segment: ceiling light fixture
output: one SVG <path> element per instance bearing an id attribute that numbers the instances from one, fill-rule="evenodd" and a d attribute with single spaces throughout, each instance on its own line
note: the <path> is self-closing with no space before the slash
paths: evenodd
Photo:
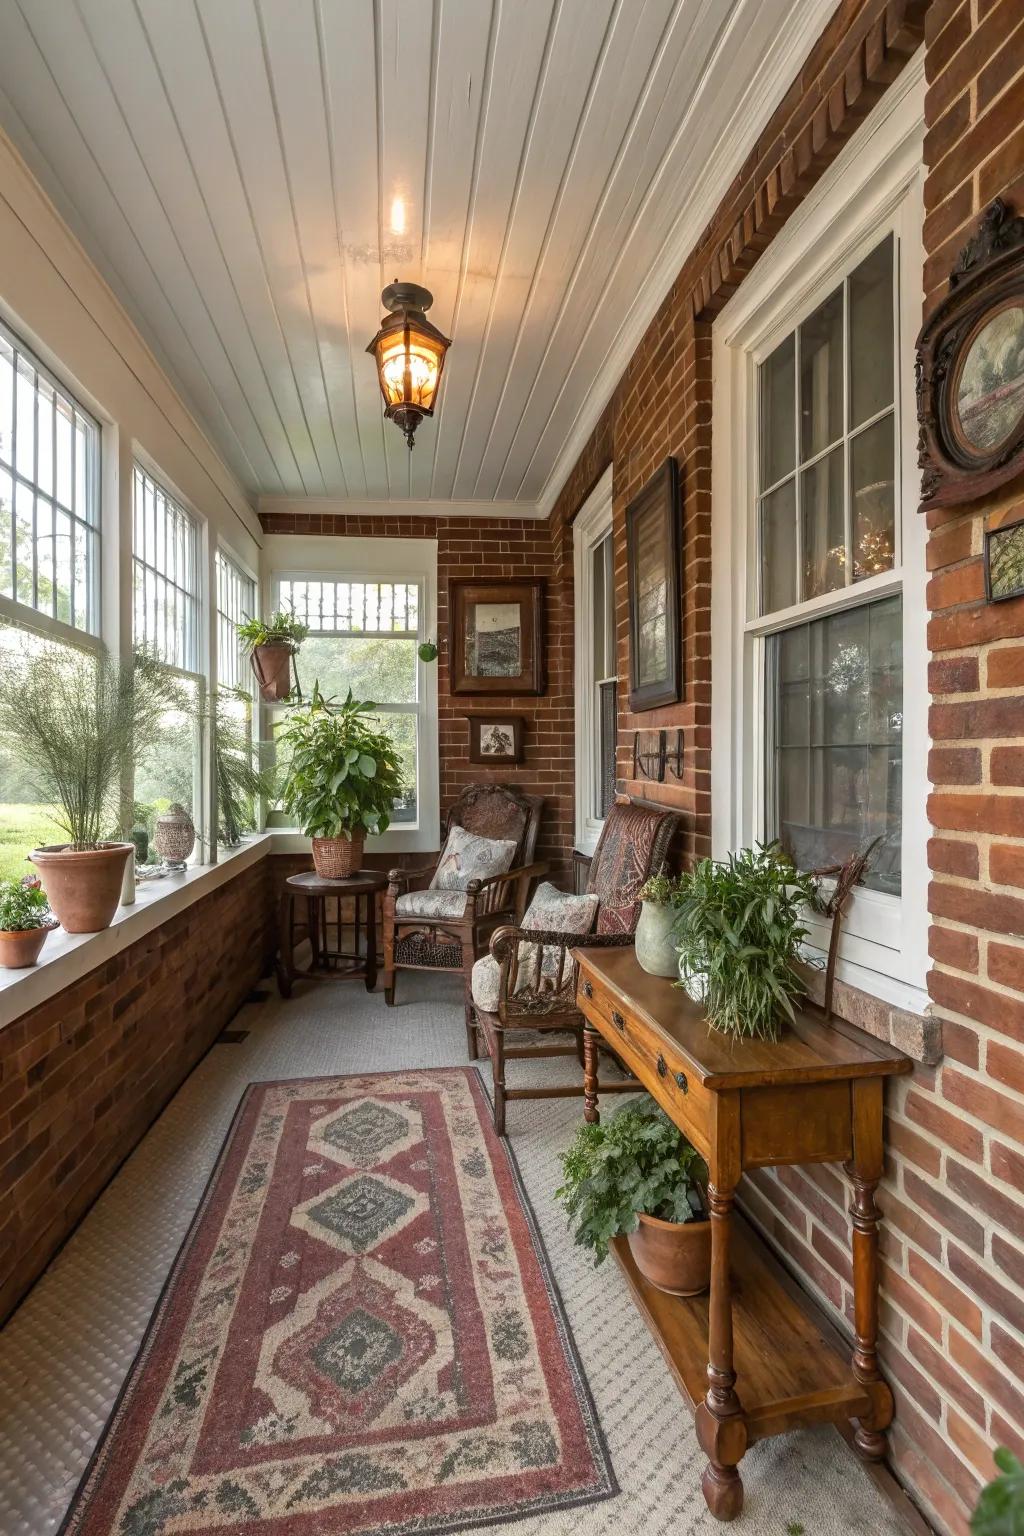
<path id="1" fill-rule="evenodd" d="M 387 313 L 383 318 L 380 329 L 366 350 L 375 357 L 386 417 L 396 422 L 404 434 L 410 451 L 414 444 L 415 432 L 422 418 L 433 414 L 447 350 L 451 343 L 425 316 L 433 301 L 432 293 L 419 285 L 395 281 L 383 290 L 381 298 Z"/>

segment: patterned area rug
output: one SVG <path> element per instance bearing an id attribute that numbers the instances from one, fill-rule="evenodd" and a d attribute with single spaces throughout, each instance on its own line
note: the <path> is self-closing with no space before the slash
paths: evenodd
<path id="1" fill-rule="evenodd" d="M 588 1389 L 511 1155 L 490 1129 L 488 1103 L 475 1069 L 440 1069 L 254 1084 L 246 1095 L 114 1413 L 61 1530 L 78 1536 L 338 1536 L 456 1531 L 602 1499 L 618 1491 Z"/>

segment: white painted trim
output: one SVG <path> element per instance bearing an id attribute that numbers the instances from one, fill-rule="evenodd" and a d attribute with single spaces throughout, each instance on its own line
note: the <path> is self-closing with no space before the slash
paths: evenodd
<path id="1" fill-rule="evenodd" d="M 904 598 L 903 899 L 865 890 L 852 897 L 841 942 L 839 976 L 857 986 L 917 1012 L 926 1007 L 927 915 L 922 893 L 927 879 L 927 671 L 924 532 L 919 506 L 913 367 L 922 271 L 924 89 L 923 52 L 918 54 L 809 195 L 718 317 L 713 327 L 712 560 L 712 849 L 715 857 L 763 835 L 763 772 L 760 723 L 765 716 L 760 655 L 764 634 L 779 627 L 784 614 L 763 623 L 753 617 L 755 549 L 752 507 L 754 478 L 752 405 L 756 363 L 887 230 L 893 230 L 900 246 L 900 375 L 897 394 L 901 491 L 901 569 L 864 590 L 840 595 L 839 606 L 900 587 Z M 827 944 L 827 925 L 812 923 L 812 939 Z M 832 596 L 821 605 L 825 611 L 837 605 Z"/>
<path id="2" fill-rule="evenodd" d="M 586 855 L 593 855 L 604 823 L 587 811 L 594 802 L 594 778 L 593 737 L 599 723 L 594 718 L 594 696 L 592 584 L 589 578 L 589 560 L 595 546 L 605 538 L 612 527 L 612 494 L 613 468 L 609 464 L 573 522 L 574 607 L 575 757 L 575 850 Z"/>
<path id="3" fill-rule="evenodd" d="M 548 514 L 532 501 L 515 501 L 382 500 L 315 497 L 259 496 L 257 505 L 260 514 L 366 516 L 509 519 L 518 520 L 543 520 Z"/>
<path id="4" fill-rule="evenodd" d="M 276 602 L 276 584 L 280 577 L 366 581 L 401 579 L 420 581 L 422 596 L 419 613 L 419 640 L 437 640 L 437 540 L 432 538 L 381 538 L 322 535 L 266 535 L 261 562 L 262 612 L 273 613 Z M 418 688 L 423 707 L 418 742 L 419 781 L 418 790 L 419 817 L 416 826 L 396 825 L 379 837 L 367 837 L 368 852 L 434 851 L 439 845 L 439 740 L 437 680 L 438 663 L 417 662 Z M 268 739 L 266 706 L 261 707 L 262 739 Z M 299 839 L 302 835 L 292 829 L 280 829 Z M 301 839 L 302 850 L 309 848 L 308 840 Z"/>
<path id="5" fill-rule="evenodd" d="M 797 0 L 785 27 L 779 28 L 756 74 L 719 136 L 718 148 L 679 209 L 657 260 L 640 282 L 637 296 L 595 376 L 585 401 L 540 492 L 537 505 L 545 516 L 550 512 L 633 355 L 697 241 L 710 223 L 759 133 L 784 96 L 835 9 L 834 0 Z M 734 25 L 726 29 L 709 73 L 718 65 L 734 68 L 734 52 L 730 60 L 728 51 L 742 48 L 748 20 L 739 15 Z M 678 200 L 678 188 L 663 185 L 659 176 L 651 190 L 651 196 Z M 685 117 L 679 132 L 685 132 L 689 120 Z M 703 94 L 697 100 L 706 106 Z"/>

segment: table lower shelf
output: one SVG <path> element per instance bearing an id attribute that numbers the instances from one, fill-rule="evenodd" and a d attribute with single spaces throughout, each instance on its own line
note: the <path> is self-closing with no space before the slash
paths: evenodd
<path id="1" fill-rule="evenodd" d="M 736 1388 L 751 1442 L 809 1423 L 843 1421 L 869 1412 L 870 1400 L 854 1378 L 849 1361 L 813 1319 L 813 1304 L 799 1290 L 744 1218 L 734 1215 L 732 1238 L 732 1314 Z M 612 1241 L 611 1248 L 636 1303 L 692 1409 L 704 1400 L 707 1384 L 709 1294 L 679 1299 L 647 1283 L 636 1267 L 625 1237 Z"/>

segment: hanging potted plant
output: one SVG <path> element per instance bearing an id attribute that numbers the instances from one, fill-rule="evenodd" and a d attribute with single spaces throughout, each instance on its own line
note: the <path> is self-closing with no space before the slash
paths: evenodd
<path id="1" fill-rule="evenodd" d="M 277 739 L 288 755 L 282 797 L 286 809 L 295 817 L 303 833 L 311 838 L 315 870 L 323 879 L 345 878 L 360 867 L 366 834 L 378 835 L 388 827 L 395 798 L 403 787 L 403 771 L 390 734 L 376 728 L 370 717 L 376 705 L 352 699 L 351 691 L 339 707 L 324 700 L 315 682 L 310 706 L 293 710 Z"/>
<path id="2" fill-rule="evenodd" d="M 797 967 L 801 943 L 808 933 L 805 920 L 807 910 L 818 905 L 818 883 L 812 875 L 797 871 L 777 842 L 731 853 L 726 861 L 703 860 L 680 878 L 675 932 L 680 980 L 689 992 L 703 1001 L 709 1027 L 737 1038 L 753 1037 L 775 1042 L 795 1015 L 795 1001 L 806 994 L 806 984 Z"/>
<path id="3" fill-rule="evenodd" d="M 0 673 L 0 739 L 21 762 L 41 801 L 56 806 L 55 819 L 67 834 L 68 842 L 36 848 L 28 857 L 38 870 L 50 907 L 67 932 L 96 932 L 109 926 L 120 900 L 125 864 L 133 848 L 132 842 L 106 839 L 104 830 L 122 823 L 118 802 L 133 768 L 163 736 L 163 711 L 184 708 L 178 684 L 153 658 L 140 654 L 122 668 L 104 652 L 94 657 L 62 647 L 42 647 Z"/>
<path id="4" fill-rule="evenodd" d="M 12 969 L 26 968 L 36 964 L 47 934 L 56 924 L 50 912 L 45 894 L 38 881 L 30 878 L 24 881 L 0 880 L 0 967 Z"/>
<path id="5" fill-rule="evenodd" d="M 641 967 L 650 974 L 674 978 L 678 976 L 678 958 L 675 941 L 675 927 L 678 915 L 677 903 L 682 887 L 682 877 L 662 873 L 648 879 L 640 892 L 641 910 L 635 933 L 635 951 L 637 960 Z"/>
<path id="6" fill-rule="evenodd" d="M 238 640 L 249 653 L 250 664 L 264 701 L 271 703 L 282 702 L 291 696 L 293 689 L 292 676 L 293 658 L 308 634 L 308 627 L 296 620 L 293 614 L 277 611 L 267 623 L 253 617 L 245 620 L 237 629 Z"/>
<path id="7" fill-rule="evenodd" d="M 629 1101 L 601 1125 L 581 1124 L 562 1160 L 564 1182 L 555 1195 L 566 1211 L 575 1243 L 593 1252 L 595 1264 L 603 1262 L 612 1238 L 626 1235 L 635 1265 L 651 1284 L 674 1295 L 697 1295 L 710 1284 L 710 1228 L 706 1206 L 707 1169 L 698 1152 L 660 1107 L 647 1096 Z"/>

